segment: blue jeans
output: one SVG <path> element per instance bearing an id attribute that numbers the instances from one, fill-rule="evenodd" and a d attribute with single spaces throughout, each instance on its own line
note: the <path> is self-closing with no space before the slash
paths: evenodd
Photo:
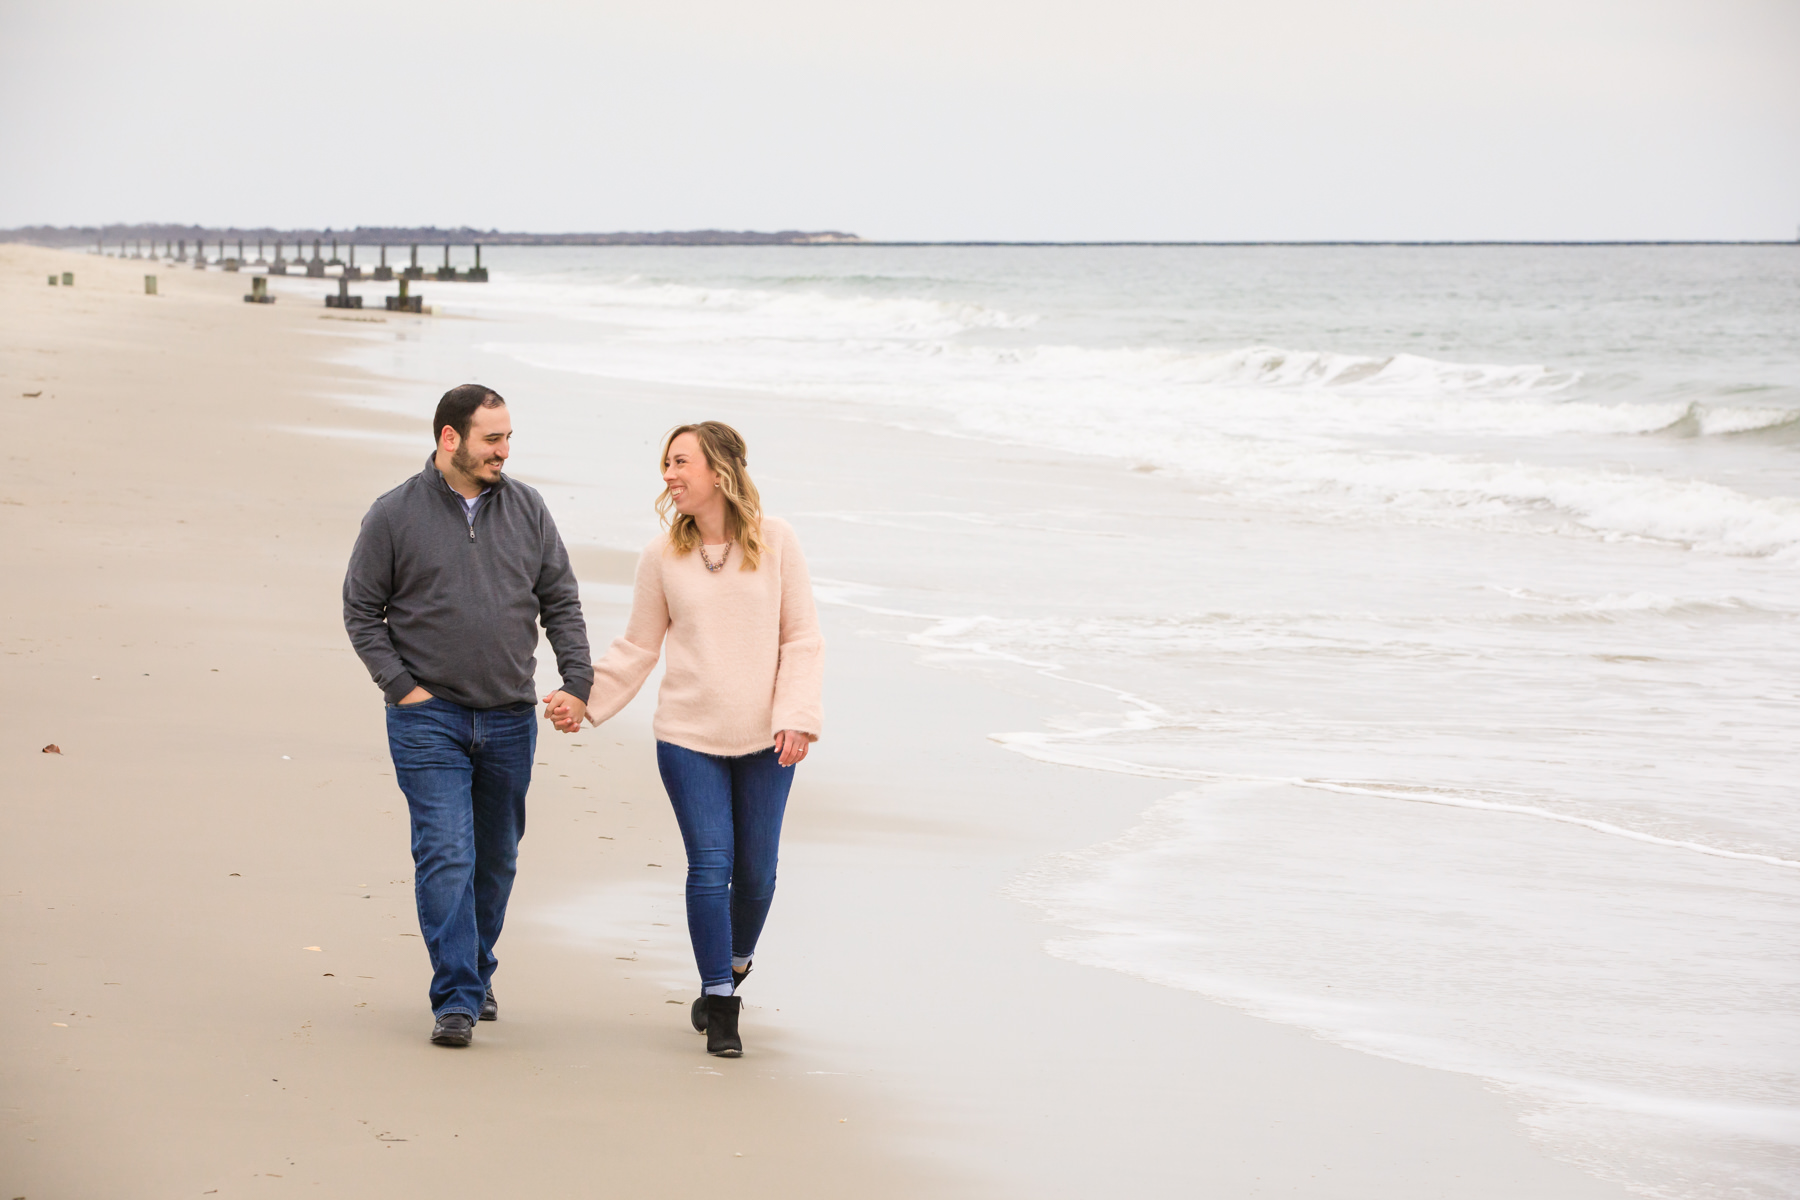
<path id="1" fill-rule="evenodd" d="M 420 703 L 386 708 L 389 743 L 398 782 L 407 799 L 411 820 L 416 901 L 421 931 L 434 972 L 429 993 L 434 1016 L 460 1011 L 475 1019 L 498 961 L 494 954 L 516 872 L 517 847 L 525 827 L 525 805 L 537 735 L 534 705 L 477 711 L 436 697 Z"/>
<path id="2" fill-rule="evenodd" d="M 657 764 L 682 834 L 687 857 L 686 904 L 690 936 L 703 987 L 731 984 L 731 958 L 753 955 L 774 895 L 781 825 L 794 771 L 780 766 L 775 748 L 736 757 L 710 755 L 661 741 L 657 743 Z"/>

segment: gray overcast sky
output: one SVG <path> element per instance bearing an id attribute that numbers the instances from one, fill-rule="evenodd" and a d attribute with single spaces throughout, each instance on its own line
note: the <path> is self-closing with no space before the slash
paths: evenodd
<path id="1" fill-rule="evenodd" d="M 0 0 L 0 226 L 150 221 L 289 226 L 428 223 L 530 230 L 832 228 L 892 239 L 1793 238 L 1800 223 L 1800 0 L 887 0 L 642 0 L 635 4 L 378 0 Z"/>

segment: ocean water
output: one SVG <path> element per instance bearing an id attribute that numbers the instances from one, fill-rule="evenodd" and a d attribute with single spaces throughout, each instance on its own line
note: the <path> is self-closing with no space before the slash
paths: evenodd
<path id="1" fill-rule="evenodd" d="M 495 380 L 523 366 L 569 379 L 699 387 L 833 423 L 879 485 L 818 495 L 792 516 L 808 536 L 822 600 L 947 671 L 1000 672 L 1058 702 L 1044 728 L 985 731 L 1010 752 L 1091 770 L 1098 793 L 1116 773 L 1169 780 L 1168 796 L 1114 840 L 1057 854 L 1009 886 L 1060 928 L 1048 952 L 1192 991 L 1378 1055 L 1475 1075 L 1512 1094 L 1546 1149 L 1649 1196 L 1800 1196 L 1800 337 L 1800 248 L 1775 247 L 1497 248 L 1021 248 L 493 249 L 491 285 L 433 287 L 442 321 L 428 335 Z M 1011 465 L 918 489 L 889 451 L 893 431 L 1037 457 L 1033 486 Z M 568 398 L 556 434 L 574 479 L 586 415 Z M 369 362 L 395 370 L 406 355 L 372 333 Z"/>

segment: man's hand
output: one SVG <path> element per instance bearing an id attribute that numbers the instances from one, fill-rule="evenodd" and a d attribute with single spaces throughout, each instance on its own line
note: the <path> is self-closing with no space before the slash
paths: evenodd
<path id="1" fill-rule="evenodd" d="M 559 689 L 542 698 L 546 706 L 544 717 L 550 720 L 558 731 L 567 734 L 579 732 L 586 715 L 586 703 Z"/>
<path id="2" fill-rule="evenodd" d="M 415 686 L 402 700 L 398 702 L 400 706 L 408 706 L 426 701 L 434 696 L 421 686 Z"/>
<path id="3" fill-rule="evenodd" d="M 783 767 L 791 767 L 803 759 L 808 753 L 811 739 L 807 734 L 794 730 L 782 730 L 776 734 L 775 747 L 778 752 L 779 765 Z"/>

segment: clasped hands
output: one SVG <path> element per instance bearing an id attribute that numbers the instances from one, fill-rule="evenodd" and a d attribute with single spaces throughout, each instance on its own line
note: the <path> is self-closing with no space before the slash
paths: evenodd
<path id="1" fill-rule="evenodd" d="M 586 716 L 587 708 L 585 702 L 560 689 L 541 698 L 545 704 L 544 718 L 551 721 L 558 731 L 568 735 L 579 731 Z"/>

